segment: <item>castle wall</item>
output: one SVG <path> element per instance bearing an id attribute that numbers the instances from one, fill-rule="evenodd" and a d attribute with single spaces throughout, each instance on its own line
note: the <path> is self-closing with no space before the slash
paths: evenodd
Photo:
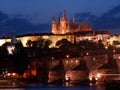
<path id="1" fill-rule="evenodd" d="M 120 43 L 120 35 L 114 35 L 110 37 L 108 41 L 109 41 L 112 46 L 113 42 L 114 41 L 119 41 Z"/>
<path id="2" fill-rule="evenodd" d="M 42 37 L 44 39 L 48 39 L 52 41 L 52 45 L 51 43 L 50 48 L 52 47 L 56 47 L 56 45 L 55 45 L 57 41 L 63 39 L 67 39 L 67 40 L 72 42 L 73 44 L 74 42 L 74 35 L 70 34 L 72 35 L 68 35 L 64 34 L 66 35 L 43 35 L 29 36 L 25 36 L 17 37 L 16 39 L 21 41 L 24 47 L 28 47 L 27 46 L 26 44 L 28 40 L 34 41 L 38 39 L 40 37 Z M 97 36 L 91 35 L 77 36 L 75 36 L 76 41 L 78 44 L 79 41 L 86 40 L 86 39 L 91 40 L 97 42 L 100 38 L 104 41 L 102 42 L 106 44 L 103 45 L 105 45 L 109 43 L 108 40 L 107 42 L 109 35 L 105 34 L 107 35 L 103 34 L 105 35 L 100 34 L 102 35 L 95 35 Z M 7 39 L 0 39 L 0 45 L 1 47 L 3 43 L 4 44 L 6 42 L 11 42 L 11 39 L 9 38 Z"/>
<path id="3" fill-rule="evenodd" d="M 0 46 L 1 46 L 6 42 L 5 39 L 0 39 Z"/>
<path id="4" fill-rule="evenodd" d="M 26 44 L 28 40 L 35 41 L 36 40 L 40 37 L 42 37 L 44 39 L 48 39 L 52 41 L 52 45 L 51 43 L 50 48 L 52 47 L 56 47 L 56 45 L 55 45 L 57 41 L 63 39 L 67 39 L 69 41 L 73 42 L 73 36 L 71 35 L 43 35 L 41 36 L 30 36 L 18 37 L 17 40 L 21 40 L 22 43 L 24 47 L 27 47 Z"/>

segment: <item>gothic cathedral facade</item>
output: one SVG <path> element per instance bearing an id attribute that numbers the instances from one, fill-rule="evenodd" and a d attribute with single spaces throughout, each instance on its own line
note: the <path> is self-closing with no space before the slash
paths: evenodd
<path id="1" fill-rule="evenodd" d="M 90 28 L 90 25 L 88 23 L 76 24 L 75 25 L 75 20 L 73 16 L 72 21 L 72 23 L 69 23 L 69 20 L 67 18 L 66 13 L 64 10 L 62 17 L 59 18 L 58 23 L 55 18 L 56 17 L 53 17 L 52 24 L 52 30 L 51 30 L 53 34 L 70 34 L 75 32 L 88 31 L 92 31 L 93 30 L 91 26 Z"/>

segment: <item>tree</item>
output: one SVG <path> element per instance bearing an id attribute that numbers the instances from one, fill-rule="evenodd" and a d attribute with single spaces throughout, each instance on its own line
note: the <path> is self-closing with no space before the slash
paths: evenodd
<path id="1" fill-rule="evenodd" d="M 48 39 L 44 39 L 41 37 L 38 38 L 38 39 L 34 41 L 28 40 L 26 44 L 28 48 L 29 47 L 33 47 L 44 48 L 49 48 L 49 47 L 52 43 L 52 41 Z"/>
<path id="2" fill-rule="evenodd" d="M 8 55 L 7 46 L 11 45 L 11 43 L 9 42 L 7 42 L 3 44 L 1 48 L 2 49 L 1 52 L 3 56 L 7 56 Z"/>
<path id="3" fill-rule="evenodd" d="M 97 43 L 98 49 L 104 49 L 104 44 L 103 46 L 102 40 L 98 40 L 98 45 Z"/>
<path id="4" fill-rule="evenodd" d="M 77 48 L 80 50 L 90 50 L 98 48 L 97 47 L 97 43 L 87 40 L 83 40 L 81 41 L 77 44 Z"/>
<path id="5" fill-rule="evenodd" d="M 10 69 L 11 66 L 9 65 L 11 64 L 10 61 L 7 48 L 8 45 L 12 45 L 8 42 L 4 43 L 0 48 L 0 74 L 4 74 L 2 73 L 7 71 L 6 70 Z"/>
<path id="6" fill-rule="evenodd" d="M 40 37 L 36 40 L 37 44 L 37 47 L 42 48 L 44 48 L 45 43 L 45 39 L 44 39 L 41 37 Z"/>
<path id="7" fill-rule="evenodd" d="M 66 39 L 61 39 L 63 40 L 60 40 L 56 42 L 56 47 L 57 45 L 60 49 L 65 50 L 70 50 L 72 47 L 72 43 Z"/>
<path id="8" fill-rule="evenodd" d="M 28 48 L 29 47 L 32 47 L 32 41 L 30 40 L 28 40 L 26 44 Z"/>
<path id="9" fill-rule="evenodd" d="M 49 48 L 49 47 L 52 43 L 52 41 L 48 39 L 45 40 L 44 48 Z"/>
<path id="10" fill-rule="evenodd" d="M 32 43 L 32 47 L 37 47 L 37 41 L 33 41 Z"/>
<path id="11" fill-rule="evenodd" d="M 118 40 L 114 40 L 113 43 L 113 45 L 120 45 L 120 42 Z"/>
<path id="12" fill-rule="evenodd" d="M 13 54 L 11 60 L 12 58 L 13 63 L 14 71 L 20 75 L 22 75 L 25 71 L 26 69 L 27 71 L 28 65 L 28 58 L 27 54 L 24 49 L 22 43 L 17 43 L 16 45 L 15 43 L 16 53 Z"/>

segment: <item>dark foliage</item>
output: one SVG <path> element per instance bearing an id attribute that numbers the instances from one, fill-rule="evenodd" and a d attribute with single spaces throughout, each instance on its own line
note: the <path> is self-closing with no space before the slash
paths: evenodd
<path id="1" fill-rule="evenodd" d="M 13 65 L 15 72 L 21 75 L 25 72 L 26 69 L 27 71 L 28 65 L 28 57 L 26 52 L 25 52 L 23 47 L 21 43 L 18 43 L 14 46 L 16 47 L 16 51 L 12 56 Z"/>
<path id="2" fill-rule="evenodd" d="M 57 46 L 62 50 L 66 50 L 64 51 L 68 50 L 67 51 L 73 48 L 71 47 L 73 46 L 71 42 L 66 39 L 61 39 L 63 40 L 60 40 L 56 42 L 56 46 Z"/>

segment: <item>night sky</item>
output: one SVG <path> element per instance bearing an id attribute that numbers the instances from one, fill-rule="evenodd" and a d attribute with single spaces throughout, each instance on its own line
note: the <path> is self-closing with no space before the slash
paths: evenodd
<path id="1" fill-rule="evenodd" d="M 100 30 L 109 30 L 111 34 L 115 33 L 119 33 L 120 27 L 120 0 L 0 0 L 0 35 L 9 35 L 12 30 L 14 30 L 18 35 L 21 34 L 37 32 L 43 33 L 44 32 L 50 32 L 51 26 L 52 17 L 54 16 L 57 18 L 59 17 L 64 10 L 66 10 L 68 18 L 71 19 L 72 16 L 74 16 L 76 20 L 76 23 L 89 22 L 95 29 Z"/>

